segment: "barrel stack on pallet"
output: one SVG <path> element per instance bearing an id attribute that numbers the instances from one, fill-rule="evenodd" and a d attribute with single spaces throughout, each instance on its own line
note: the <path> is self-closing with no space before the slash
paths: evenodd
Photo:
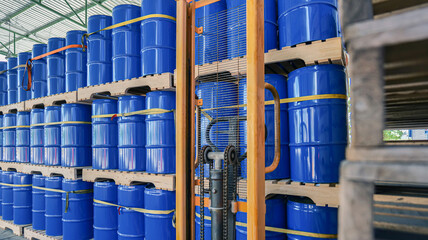
<path id="1" fill-rule="evenodd" d="M 426 193 L 428 185 L 428 151 L 426 147 L 415 143 L 400 142 L 392 144 L 383 140 L 383 131 L 394 129 L 426 129 L 428 125 L 427 119 L 428 113 L 426 106 L 427 95 L 426 66 L 428 62 L 428 53 L 426 46 L 428 42 L 427 17 L 428 6 L 425 1 L 374 1 L 370 0 L 358 1 L 340 0 L 340 5 L 343 30 L 345 42 L 350 55 L 351 101 L 351 128 L 352 141 L 347 150 L 346 159 L 341 168 L 340 235 L 342 239 L 372 239 L 384 237 L 397 238 L 425 239 L 428 233 L 426 215 L 428 204 Z"/>

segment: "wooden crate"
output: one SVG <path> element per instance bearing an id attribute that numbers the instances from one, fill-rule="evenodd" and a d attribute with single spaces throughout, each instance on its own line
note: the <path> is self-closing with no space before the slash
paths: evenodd
<path id="1" fill-rule="evenodd" d="M 24 229 L 24 237 L 29 240 L 36 240 L 34 239 L 41 240 L 61 240 L 64 238 L 61 236 L 54 236 L 56 237 L 51 236 L 47 236 L 45 230 L 36 230 L 31 227 L 33 226 L 29 226 Z"/>
<path id="2" fill-rule="evenodd" d="M 153 174 L 145 172 L 136 172 L 113 170 L 101 170 L 89 168 L 84 168 L 82 177 L 83 181 L 94 182 L 105 180 L 112 180 L 118 185 L 125 185 L 129 186 L 135 183 L 152 183 L 155 187 L 155 188 L 164 190 L 175 191 L 175 174 Z"/>
<path id="3" fill-rule="evenodd" d="M 12 222 L 14 221 L 10 221 L 4 220 L 1 218 L 0 219 L 0 228 L 4 230 L 6 229 L 10 229 L 15 235 L 19 236 L 23 236 L 24 232 L 24 228 L 30 225 L 31 224 L 23 225 L 17 225 Z"/>
<path id="4" fill-rule="evenodd" d="M 24 111 L 25 109 L 25 102 L 21 102 L 17 103 L 7 105 L 1 106 L 0 107 L 0 113 L 4 114 L 11 113 L 15 113 L 19 111 Z"/>
<path id="5" fill-rule="evenodd" d="M 67 179 L 76 180 L 82 178 L 82 170 L 86 167 L 67 167 L 57 166 L 37 165 L 28 163 L 8 162 L 0 162 L 0 168 L 4 171 L 15 171 L 24 173 L 29 174 L 41 174 L 47 177 L 58 176 L 62 176 Z"/>
<path id="6" fill-rule="evenodd" d="M 25 101 L 25 110 L 27 111 L 31 111 L 31 109 L 38 108 L 42 108 L 48 106 L 58 106 L 64 103 L 76 103 L 77 101 L 77 91 L 71 91 L 73 92 L 69 92 L 58 94 L 56 94 L 39 98 L 32 99 Z"/>

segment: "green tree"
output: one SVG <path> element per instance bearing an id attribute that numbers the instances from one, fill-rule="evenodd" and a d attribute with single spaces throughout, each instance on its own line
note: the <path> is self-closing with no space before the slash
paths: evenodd
<path id="1" fill-rule="evenodd" d="M 404 133 L 400 130 L 385 130 L 384 129 L 383 134 L 384 141 L 399 140 L 400 140 L 403 134 Z"/>

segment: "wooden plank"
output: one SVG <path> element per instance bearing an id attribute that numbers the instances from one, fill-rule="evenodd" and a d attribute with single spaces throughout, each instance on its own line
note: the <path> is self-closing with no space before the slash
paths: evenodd
<path id="1" fill-rule="evenodd" d="M 372 161 L 383 162 L 428 162 L 428 149 L 424 146 L 412 146 L 406 145 L 402 146 L 398 145 L 391 146 L 371 147 L 362 148 L 364 147 L 354 148 L 356 147 L 348 147 L 346 152 L 346 156 L 347 160 L 352 161 L 367 161 L 368 159 Z"/>
<path id="2" fill-rule="evenodd" d="M 344 0 L 339 0 L 339 11 L 342 29 L 344 30 L 346 36 L 347 33 L 346 30 L 348 26 L 354 23 L 363 21 L 373 19 L 373 9 L 372 0 L 360 0 L 356 1 Z"/>
<path id="3" fill-rule="evenodd" d="M 137 182 L 146 183 L 150 183 L 154 184 L 157 189 L 169 190 L 170 191 L 175 191 L 175 174 L 153 174 L 145 172 L 133 172 L 114 170 L 101 170 L 89 168 L 83 168 L 82 171 L 82 181 L 94 182 L 103 180 L 108 179 L 114 180 L 117 185 L 130 185 Z"/>
<path id="4" fill-rule="evenodd" d="M 31 224 L 21 225 L 17 225 L 12 222 L 14 221 L 11 221 L 3 220 L 1 217 L 0 222 L 0 228 L 4 230 L 8 229 L 12 230 L 13 233 L 18 236 L 23 236 L 24 232 L 24 228 L 30 225 Z"/>
<path id="5" fill-rule="evenodd" d="M 37 107 L 55 106 L 60 105 L 63 103 L 76 103 L 77 101 L 77 91 L 71 91 L 73 92 L 69 92 L 58 94 L 56 94 L 44 97 L 32 99 L 25 101 L 25 110 L 28 111 Z"/>
<path id="6" fill-rule="evenodd" d="M 33 226 L 29 226 L 24 229 L 24 237 L 29 240 L 35 240 L 33 239 L 44 240 L 61 240 L 64 238 L 61 236 L 47 236 L 45 230 L 36 230 L 31 227 Z"/>
<path id="7" fill-rule="evenodd" d="M 24 173 L 29 174 L 41 174 L 47 177 L 56 176 L 60 175 L 67 179 L 76 180 L 81 178 L 82 174 L 82 169 L 86 167 L 67 167 L 57 166 L 37 165 L 28 163 L 10 162 L 0 162 L 0 168 L 4 171 L 15 171 Z"/>
<path id="8" fill-rule="evenodd" d="M 80 88 L 78 90 L 77 97 L 78 101 L 89 101 L 94 99 L 94 95 L 99 94 L 103 94 L 111 96 L 116 96 L 125 95 L 130 93 L 141 94 L 145 93 L 149 91 L 170 89 L 174 89 L 173 79 L 174 77 L 172 73 L 164 73 L 160 74 L 150 75 L 142 77 L 108 83 Z"/>
<path id="9" fill-rule="evenodd" d="M 17 103 L 7 105 L 1 106 L 0 107 L 0 113 L 4 114 L 11 113 L 15 113 L 19 111 L 24 111 L 25 109 L 25 102 L 21 102 Z"/>

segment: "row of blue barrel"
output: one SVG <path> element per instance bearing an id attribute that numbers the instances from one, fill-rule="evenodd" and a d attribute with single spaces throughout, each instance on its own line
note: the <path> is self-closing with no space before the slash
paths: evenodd
<path id="1" fill-rule="evenodd" d="M 286 229 L 310 233 L 328 234 L 337 235 L 338 231 L 338 208 L 316 206 L 311 199 L 303 197 L 286 197 L 278 195 L 273 195 L 266 198 L 266 226 L 282 229 Z M 286 234 L 278 232 L 266 231 L 265 238 L 271 240 L 316 240 L 321 238 L 315 237 L 311 237 L 292 234 Z M 247 240 L 247 227 L 236 224 L 236 240 Z M 197 214 L 195 221 L 196 239 L 199 239 L 201 234 L 200 229 L 200 215 L 201 211 L 200 206 L 196 206 L 195 211 Z M 204 219 L 204 240 L 211 240 L 211 221 L 208 219 Z M 236 215 L 236 222 L 247 224 L 247 214 L 239 211 Z M 205 217 L 211 217 L 209 208 L 205 206 L 204 211 Z M 238 201 L 246 202 L 246 199 L 238 199 Z"/>
<path id="2" fill-rule="evenodd" d="M 333 98 L 329 99 L 318 99 L 281 104 L 280 122 L 281 154 L 279 165 L 276 170 L 265 175 L 266 179 L 281 179 L 290 178 L 294 181 L 313 183 L 334 183 L 339 181 L 339 170 L 340 162 L 345 159 L 345 150 L 347 143 L 346 99 L 340 98 Z M 281 99 L 330 94 L 346 96 L 346 76 L 343 65 L 314 65 L 295 70 L 288 75 L 288 79 L 281 75 L 269 74 L 265 75 L 265 82 L 274 86 L 278 92 Z M 204 112 L 214 118 L 225 117 L 235 117 L 239 115 L 246 116 L 246 107 L 236 107 L 230 108 L 226 107 L 247 104 L 247 90 L 246 79 L 240 79 L 238 85 L 234 82 L 215 82 L 201 83 L 197 85 L 196 94 L 204 103 L 201 109 L 208 109 Z M 239 131 L 228 133 L 229 129 L 234 121 L 214 123 L 209 134 L 209 138 L 216 147 L 221 151 L 228 145 L 230 136 L 236 133 L 239 137 L 239 151 L 241 155 L 247 151 L 247 121 L 239 121 Z M 274 105 L 265 105 L 266 138 L 265 147 L 265 158 L 266 166 L 270 165 L 273 161 L 275 153 L 275 146 Z M 201 125 L 201 146 L 208 145 L 206 131 L 210 120 L 202 114 Z M 241 163 L 241 175 L 243 179 L 247 177 L 247 163 L 244 159 Z M 272 92 L 265 90 L 265 101 L 273 100 Z M 209 177 L 208 166 L 204 168 L 204 175 Z M 198 168 L 195 174 L 199 175 Z"/>
<path id="3" fill-rule="evenodd" d="M 266 53 L 272 49 L 281 49 L 288 46 L 293 46 L 302 43 L 342 36 L 338 19 L 337 0 L 264 0 L 265 35 L 264 33 L 265 43 L 264 48 Z M 196 34 L 196 64 L 203 64 L 246 55 L 246 0 L 222 0 L 196 10 L 196 27 L 203 27 L 203 34 Z"/>
<path id="4" fill-rule="evenodd" d="M 176 0 L 143 0 L 141 7 L 133 5 L 119 5 L 113 8 L 113 17 L 105 15 L 98 15 L 90 16 L 88 20 L 88 33 L 98 32 L 87 37 L 87 52 L 80 48 L 72 48 L 33 62 L 33 83 L 31 91 L 26 91 L 21 87 L 26 87 L 26 81 L 22 84 L 22 78 L 28 79 L 24 66 L 0 75 L 0 105 L 10 104 L 27 100 L 65 92 L 74 91 L 82 87 L 135 78 L 137 77 L 168 72 L 173 73 L 175 68 L 176 40 Z M 67 32 L 65 39 L 56 37 L 48 39 L 48 43 L 33 45 L 32 53 L 28 52 L 19 53 L 17 58 L 8 58 L 7 62 L 0 62 L 0 71 L 12 68 L 25 63 L 31 58 L 73 44 L 82 44 L 82 38 L 86 31 L 74 30 Z M 143 16 L 149 16 L 145 20 L 109 30 L 97 32 L 103 28 Z"/>
<path id="5" fill-rule="evenodd" d="M 155 189 L 146 185 L 122 186 L 117 186 L 112 182 L 98 182 L 94 184 L 78 180 L 68 180 L 61 177 L 44 177 L 40 175 L 34 175 L 12 172 L 0 171 L 2 185 L 0 193 L 1 199 L 0 215 L 2 219 L 12 221 L 18 225 L 32 224 L 33 230 L 45 230 L 47 236 L 63 236 L 63 239 L 80 240 L 94 239 L 103 240 L 107 239 L 111 240 L 118 239 L 126 240 L 131 239 L 139 240 L 160 239 L 175 239 L 175 230 L 173 226 L 173 212 L 169 214 L 157 214 L 136 212 L 126 207 L 141 208 L 158 211 L 175 209 L 175 192 Z M 122 206 L 123 208 L 93 202 L 94 199 Z M 70 192 L 68 198 L 66 193 L 34 188 L 31 186 Z M 71 191 L 93 189 L 93 193 L 72 193 Z"/>
<path id="6" fill-rule="evenodd" d="M 2 138 L 2 161 L 30 162 L 34 164 L 59 165 L 68 167 L 91 166 L 96 169 L 117 169 L 127 171 L 146 171 L 152 173 L 175 173 L 175 125 L 174 114 L 176 97 L 175 92 L 165 91 L 148 92 L 145 96 L 121 96 L 119 100 L 103 99 L 93 101 L 91 113 L 91 106 L 83 104 L 65 104 L 61 106 L 49 106 L 44 109 L 33 109 L 29 112 L 8 113 L 1 117 L 4 130 L 0 131 Z M 163 109 L 172 111 L 160 114 L 121 116 L 121 114 L 148 109 Z M 108 114 L 119 114 L 118 118 L 103 117 L 91 119 L 91 114 L 94 116 Z"/>

